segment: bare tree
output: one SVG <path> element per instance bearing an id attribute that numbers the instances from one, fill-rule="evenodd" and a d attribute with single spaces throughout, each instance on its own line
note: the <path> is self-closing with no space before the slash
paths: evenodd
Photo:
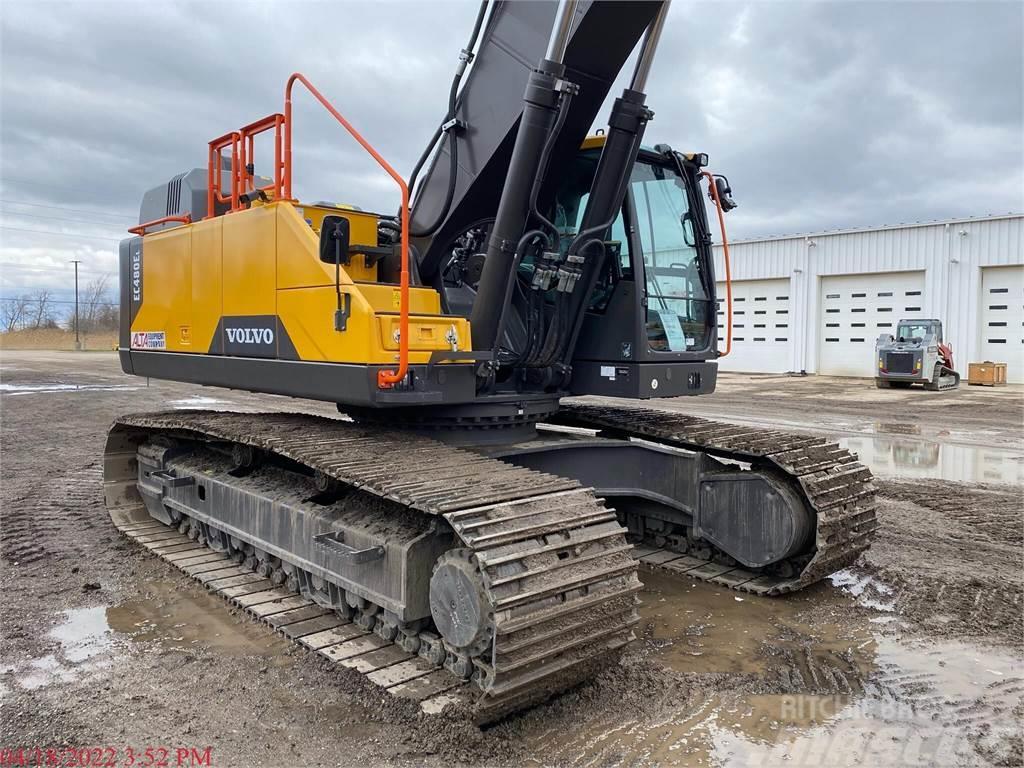
<path id="1" fill-rule="evenodd" d="M 96 330 L 100 327 L 103 311 L 110 306 L 109 295 L 109 279 L 107 275 L 103 275 L 86 283 L 80 295 L 79 322 L 81 331 L 86 332 Z"/>
<path id="2" fill-rule="evenodd" d="M 31 300 L 27 294 L 20 297 L 4 300 L 0 309 L 0 320 L 5 331 L 10 332 L 24 326 L 26 318 L 28 314 Z"/>
<path id="3" fill-rule="evenodd" d="M 52 326 L 54 319 L 54 313 L 53 296 L 51 292 L 46 290 L 40 290 L 31 297 L 30 303 L 26 310 L 25 326 L 37 329 Z"/>

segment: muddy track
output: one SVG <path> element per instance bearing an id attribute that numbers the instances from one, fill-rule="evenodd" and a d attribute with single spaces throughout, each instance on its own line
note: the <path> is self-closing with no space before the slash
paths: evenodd
<path id="1" fill-rule="evenodd" d="M 243 414 L 194 411 L 131 415 L 120 418 L 112 429 L 105 457 L 105 491 L 112 520 L 126 534 L 151 519 L 140 495 L 158 475 L 145 470 L 140 449 L 156 435 L 197 454 L 195 463 L 174 461 L 159 470 L 183 478 L 201 477 L 209 462 L 197 457 L 213 445 L 250 446 L 267 455 L 391 504 L 375 513 L 382 520 L 410 515 L 444 520 L 458 538 L 460 549 L 479 566 L 492 624 L 486 644 L 472 650 L 457 649 L 431 631 L 391 628 L 372 614 L 338 617 L 356 628 L 324 635 L 323 655 L 347 666 L 354 666 L 391 693 L 424 699 L 424 711 L 438 711 L 454 697 L 446 691 L 464 680 L 473 680 L 457 697 L 483 723 L 538 702 L 577 683 L 617 660 L 622 647 L 631 640 L 636 617 L 637 566 L 614 515 L 592 491 L 571 480 L 510 465 L 425 438 L 301 414 Z M 296 597 L 267 579 L 259 590 L 236 581 L 245 574 L 231 572 L 221 594 L 262 617 L 257 598 L 274 612 L 314 606 L 313 599 Z M 143 527 L 156 543 L 174 542 L 153 550 L 167 561 L 189 565 L 229 564 L 229 553 L 206 553 L 197 545 L 182 553 L 175 532 Z M 285 477 L 280 485 L 231 477 L 233 486 L 264 485 L 276 503 L 302 505 L 315 489 L 290 491 Z M 192 482 L 181 498 L 167 496 L 167 489 L 153 488 L 162 503 L 192 514 Z M 246 540 L 247 530 L 231 527 L 231 535 Z M 198 538 L 201 527 L 188 525 Z"/>
<path id="2" fill-rule="evenodd" d="M 877 526 L 875 492 L 871 473 L 853 454 L 824 438 L 741 426 L 647 408 L 627 407 L 611 408 L 568 404 L 550 419 L 551 423 L 596 430 L 625 439 L 640 438 L 676 448 L 704 452 L 714 457 L 749 463 L 752 469 L 766 469 L 783 476 L 815 516 L 814 553 L 793 558 L 784 572 L 777 572 L 778 566 L 755 573 L 728 563 L 717 572 L 704 570 L 685 550 L 664 552 L 660 542 L 640 556 L 643 562 L 686 573 L 731 588 L 762 595 L 777 595 L 797 591 L 855 562 L 870 545 Z"/>

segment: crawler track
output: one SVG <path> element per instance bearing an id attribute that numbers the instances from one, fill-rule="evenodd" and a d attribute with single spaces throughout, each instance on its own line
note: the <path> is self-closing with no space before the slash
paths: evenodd
<path id="1" fill-rule="evenodd" d="M 340 666 L 355 669 L 394 695 L 418 700 L 425 711 L 438 712 L 454 702 L 469 708 L 477 721 L 486 722 L 530 705 L 582 681 L 616 658 L 636 623 L 637 562 L 754 594 L 777 595 L 797 590 L 851 564 L 868 547 L 877 524 L 871 473 L 851 454 L 825 439 L 723 424 L 662 411 L 572 405 L 564 407 L 550 423 L 596 430 L 614 439 L 636 438 L 745 463 L 787 477 L 816 515 L 815 549 L 772 572 L 757 572 L 650 540 L 631 548 L 616 517 L 592 491 L 569 479 L 522 468 L 416 435 L 306 415 L 175 412 L 127 416 L 117 420 L 109 436 L 104 470 L 107 505 L 115 525 L 124 533 L 247 612 Z M 318 474 L 444 522 L 481 569 L 493 619 L 493 641 L 472 658 L 472 670 L 453 668 L 452 657 L 441 652 L 433 626 L 419 632 L 416 653 L 397 639 L 281 586 L 149 516 L 136 490 L 138 446 L 157 435 L 210 450 L 227 445 L 251 445 L 312 476 Z"/>
<path id="2" fill-rule="evenodd" d="M 305 415 L 174 412 L 127 416 L 116 421 L 108 439 L 104 470 L 107 506 L 117 528 L 239 606 L 340 665 L 355 668 L 393 694 L 421 700 L 429 712 L 457 699 L 470 708 L 478 722 L 493 720 L 574 685 L 617 658 L 636 624 L 637 565 L 614 512 L 590 491 L 574 481 L 513 466 L 425 438 Z M 150 517 L 137 492 L 137 447 L 157 435 L 205 449 L 217 445 L 250 445 L 314 473 L 445 521 L 481 569 L 493 620 L 493 640 L 472 659 L 472 669 L 453 675 L 451 655 L 437 654 L 437 635 L 424 630 L 416 654 L 385 638 L 243 568 L 225 554 L 211 551 Z"/>
<path id="3" fill-rule="evenodd" d="M 852 564 L 869 546 L 878 524 L 875 513 L 875 491 L 870 470 L 858 462 L 855 455 L 824 438 L 728 424 L 661 410 L 566 404 L 548 421 L 553 424 L 590 429 L 623 439 L 634 438 L 695 451 L 784 474 L 814 512 L 816 520 L 815 547 L 811 556 L 800 556 L 775 573 L 757 572 L 708 560 L 650 541 L 636 551 L 642 562 L 746 592 L 771 596 L 796 591 Z"/>

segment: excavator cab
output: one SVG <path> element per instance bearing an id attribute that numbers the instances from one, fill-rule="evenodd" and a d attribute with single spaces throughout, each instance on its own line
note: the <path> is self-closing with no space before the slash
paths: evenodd
<path id="1" fill-rule="evenodd" d="M 588 257 L 601 262 L 584 308 L 579 335 L 572 353 L 568 388 L 572 393 L 642 398 L 703 394 L 714 390 L 717 352 L 716 296 L 711 244 L 700 177 L 706 154 L 678 154 L 665 145 L 641 149 L 628 175 L 622 205 L 606 230 L 599 235 L 604 249 L 594 249 Z M 606 137 L 600 135 L 588 137 L 562 174 L 543 210 L 559 234 L 551 249 L 563 262 L 582 228 Z M 443 302 L 453 314 L 469 315 L 478 296 L 481 273 L 478 250 L 492 235 L 493 218 L 475 222 L 458 236 L 441 271 Z M 558 295 L 554 288 L 544 291 L 543 311 L 530 306 L 531 291 L 544 250 L 539 246 L 526 250 L 516 267 L 500 346 L 506 362 L 520 359 L 529 343 L 531 313 L 554 314 Z"/>
<path id="2" fill-rule="evenodd" d="M 605 260 L 589 302 L 574 357 L 572 388 L 574 392 L 639 397 L 663 396 L 667 386 L 677 395 L 714 387 L 706 372 L 691 379 L 665 380 L 641 374 L 649 366 L 674 362 L 710 360 L 716 358 L 716 300 L 711 249 L 700 186 L 698 161 L 642 149 L 630 175 L 623 206 L 605 236 Z M 590 180 L 585 172 L 569 175 L 556 194 L 556 209 L 563 218 L 570 238 L 576 234 L 576 222 L 571 218 L 585 209 Z M 575 164 L 593 173 L 599 154 L 600 142 L 589 138 Z"/>

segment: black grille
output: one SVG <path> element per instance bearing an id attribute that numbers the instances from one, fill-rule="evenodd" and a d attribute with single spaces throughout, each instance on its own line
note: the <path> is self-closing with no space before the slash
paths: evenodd
<path id="1" fill-rule="evenodd" d="M 909 352 L 889 352 L 886 357 L 886 370 L 891 373 L 913 373 L 914 354 Z"/>

